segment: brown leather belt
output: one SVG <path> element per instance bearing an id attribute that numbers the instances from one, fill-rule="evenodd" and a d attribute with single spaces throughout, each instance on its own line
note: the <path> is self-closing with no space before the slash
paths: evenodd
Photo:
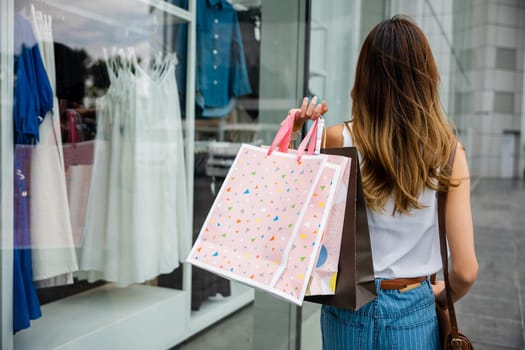
<path id="1" fill-rule="evenodd" d="M 422 284 L 420 283 L 427 279 L 427 276 L 421 276 L 423 277 L 407 278 L 400 278 L 388 280 L 382 280 L 380 284 L 380 288 L 386 290 L 398 290 L 401 292 L 405 292 L 418 287 Z"/>

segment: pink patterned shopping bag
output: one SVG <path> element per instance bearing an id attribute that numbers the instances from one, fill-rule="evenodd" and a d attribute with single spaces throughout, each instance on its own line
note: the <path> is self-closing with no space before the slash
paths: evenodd
<path id="1" fill-rule="evenodd" d="M 346 205 L 348 190 L 348 182 L 351 168 L 351 159 L 346 157 L 334 156 L 329 156 L 328 161 L 340 164 L 343 170 L 342 177 L 336 189 L 336 195 L 334 200 L 333 207 L 330 213 L 329 220 L 323 235 L 319 252 L 314 269 L 313 269 L 306 295 L 331 295 L 335 294 L 339 260 Z"/>
<path id="2" fill-rule="evenodd" d="M 341 166 L 343 173 L 340 181 L 336 187 L 336 197 L 329 215 L 328 223 L 322 234 L 321 244 L 316 262 L 310 277 L 308 287 L 305 295 L 335 295 L 340 253 L 348 190 L 348 185 L 351 168 L 351 158 L 334 155 L 328 155 L 328 161 Z M 318 128 L 313 127 L 303 141 L 299 147 L 298 154 L 309 143 L 309 152 L 318 154 L 322 143 L 322 131 L 324 127 L 324 121 L 321 117 L 316 120 Z M 311 143 L 316 139 L 315 148 L 311 147 Z M 287 135 L 282 138 L 285 139 Z"/>
<path id="3" fill-rule="evenodd" d="M 272 294 L 301 305 L 319 252 L 320 244 L 334 200 L 337 187 L 342 175 L 341 166 L 328 161 L 328 156 L 277 152 L 259 147 L 243 144 L 240 149 L 220 190 L 196 241 L 187 259 L 189 263 L 220 275 L 266 291 Z"/>

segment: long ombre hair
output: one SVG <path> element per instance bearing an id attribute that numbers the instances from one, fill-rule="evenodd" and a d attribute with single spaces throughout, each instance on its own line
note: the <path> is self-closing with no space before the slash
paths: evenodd
<path id="1" fill-rule="evenodd" d="M 351 94 L 353 101 L 352 112 L 353 116 L 352 133 L 354 141 L 362 156 L 362 181 L 368 207 L 373 210 L 383 211 L 387 200 L 392 196 L 394 203 L 393 213 L 409 213 L 411 209 L 418 209 L 424 207 L 417 199 L 424 189 L 442 190 L 451 185 L 450 176 L 446 176 L 439 170 L 445 168 L 453 145 L 456 139 L 442 109 L 438 91 L 439 75 L 428 41 L 419 27 L 406 17 L 397 16 L 378 24 L 369 34 L 363 43 L 357 64 L 355 82 Z"/>

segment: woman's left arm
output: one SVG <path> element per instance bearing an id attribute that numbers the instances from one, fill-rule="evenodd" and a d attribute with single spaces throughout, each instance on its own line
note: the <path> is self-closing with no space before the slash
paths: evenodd
<path id="1" fill-rule="evenodd" d="M 451 187 L 447 195 L 446 210 L 446 225 L 447 239 L 450 251 L 449 281 L 452 294 L 452 298 L 454 302 L 458 300 L 468 292 L 476 280 L 478 272 L 478 263 L 475 251 L 474 234 L 470 201 L 470 179 L 466 155 L 462 145 L 458 144 L 456 155 L 451 176 L 453 181 L 459 181 L 458 187 Z M 442 305 L 446 304 L 446 296 L 442 289 L 444 285 L 441 283 L 434 288 L 437 302 Z"/>

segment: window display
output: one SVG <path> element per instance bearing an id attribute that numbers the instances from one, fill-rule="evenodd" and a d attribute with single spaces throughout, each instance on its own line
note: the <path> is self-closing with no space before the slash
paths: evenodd
<path id="1" fill-rule="evenodd" d="M 177 58 L 167 34 L 181 23 L 177 8 L 162 9 L 145 3 L 132 8 L 117 0 L 107 4 L 97 1 L 74 3 L 51 1 L 15 1 L 13 15 L 14 57 L 13 104 L 12 119 L 14 159 L 13 186 L 14 251 L 13 260 L 13 334 L 31 328 L 31 321 L 46 315 L 43 305 L 103 285 L 122 288 L 132 284 L 156 285 L 157 275 L 178 269 L 184 253 L 183 245 L 190 221 L 188 190 L 186 178 L 188 157 L 185 153 L 183 129 L 175 71 Z M 181 12 L 190 19 L 189 12 Z"/>
<path id="2" fill-rule="evenodd" d="M 240 1 L 200 0 L 196 2 L 197 12 L 195 95 L 196 139 L 194 178 L 194 220 L 192 241 L 196 238 L 207 212 L 210 208 L 215 194 L 214 188 L 219 186 L 226 173 L 216 176 L 213 161 L 214 140 L 220 140 L 227 147 L 238 148 L 235 143 L 243 139 L 251 141 L 258 122 L 251 117 L 245 120 L 246 132 L 229 132 L 225 131 L 239 126 L 240 119 L 233 117 L 247 109 L 244 102 L 248 101 L 252 112 L 258 109 L 258 101 L 249 95 L 252 91 L 252 82 L 258 85 L 258 56 L 258 51 L 247 51 L 243 45 L 243 38 L 256 34 L 255 23 L 260 27 L 261 4 L 244 4 Z M 232 293 L 229 281 L 201 269 L 192 267 L 192 295 L 191 310 L 199 310 L 205 301 L 218 294 L 228 298 Z M 176 49 L 178 59 L 177 76 L 181 96 L 185 96 L 184 82 L 186 69 L 185 48 L 186 26 L 182 25 L 176 33 L 177 42 Z M 176 288 L 181 286 L 181 275 L 176 271 L 171 274 L 159 276 L 159 286 Z M 252 16 L 241 21 L 245 13 L 258 13 L 260 17 Z M 172 1 L 182 7 L 187 7 L 187 0 Z M 251 48 L 260 47 L 260 32 L 257 40 Z M 251 66 L 246 68 L 250 58 Z M 253 27 L 245 25 L 253 22 Z"/>
<path id="3" fill-rule="evenodd" d="M 33 260 L 31 247 L 37 237 L 32 237 L 30 222 L 32 212 L 41 208 L 34 207 L 30 198 L 31 170 L 37 170 L 32 163 L 32 150 L 30 146 L 39 141 L 39 127 L 43 120 L 52 118 L 53 100 L 53 93 L 33 27 L 30 21 L 23 17 L 21 13 L 16 13 L 14 23 L 15 33 L 15 51 L 14 72 L 15 70 L 13 122 L 15 148 L 14 157 L 14 230 L 13 293 L 13 332 L 29 327 L 30 319 L 35 319 L 41 316 L 40 307 L 33 282 Z"/>
<path id="4" fill-rule="evenodd" d="M 94 341 L 117 348 L 153 341 L 168 347 L 177 344 L 254 300 L 254 290 L 183 263 L 241 143 L 263 144 L 277 130 L 284 106 L 271 120 L 260 115 L 263 9 L 261 0 L 136 0 L 131 7 L 128 0 L 91 0 L 71 2 L 64 0 L 8 0 L 0 18 L 8 29 L 0 34 L 2 42 L 12 41 L 13 53 L 3 45 L 1 67 L 14 79 L 1 87 L 13 91 L 2 101 L 1 118 L 12 122 L 1 124 L 0 155 L 13 163 L 9 174 L 3 166 L 1 182 L 11 181 L 12 189 L 2 204 L 2 219 L 7 212 L 13 222 L 14 255 L 8 264 L 14 276 L 1 287 L 3 300 L 9 300 L 11 315 L 1 317 L 13 321 L 9 336 L 0 340 L 5 349 L 55 348 L 67 344 L 80 348 Z M 114 336 L 137 322 L 142 329 L 126 336 Z M 279 13 L 278 3 L 272 4 L 270 15 Z M 295 78 L 287 76 L 286 85 L 295 86 Z M 2 253 L 3 263 L 9 257 Z"/>
<path id="5" fill-rule="evenodd" d="M 261 34 L 261 4 L 242 1 L 138 1 L 132 6 L 125 0 L 111 1 L 94 0 L 71 3 L 64 0 L 11 0 L 13 25 L 8 30 L 14 39 L 13 64 L 2 60 L 2 68 L 13 69 L 13 81 L 1 89 L 13 88 L 13 107 L 10 113 L 12 139 L 2 139 L 3 152 L 7 140 L 13 147 L 12 203 L 14 226 L 14 246 L 11 308 L 2 306 L 2 311 L 11 309 L 14 349 L 31 349 L 37 341 L 40 348 L 53 348 L 65 343 L 82 344 L 80 334 L 89 334 L 94 339 L 105 339 L 102 329 L 137 319 L 146 327 L 134 337 L 173 327 L 178 331 L 160 333 L 159 342 L 174 345 L 253 300 L 253 290 L 188 266 L 183 263 L 216 193 L 211 185 L 220 186 L 224 174 L 209 173 L 208 149 L 219 141 L 236 146 L 241 139 L 253 140 L 258 126 L 258 77 Z M 55 337 L 53 319 L 65 320 L 65 331 Z M 165 317 L 153 312 L 156 303 L 166 305 L 163 313 L 173 321 L 166 324 Z M 224 132 L 244 124 L 244 129 Z M 83 322 L 73 321 L 82 314 Z"/>
<path id="6" fill-rule="evenodd" d="M 80 270 L 89 272 L 88 279 L 94 281 L 101 279 L 123 285 L 147 282 L 162 273 L 169 273 L 179 266 L 179 236 L 186 232 L 188 218 L 182 128 L 174 69 L 176 57 L 172 54 L 152 63 L 148 72 L 139 65 L 134 49 L 127 52 L 119 52 L 107 61 L 110 86 L 105 95 L 97 100 L 97 131 L 91 180 L 86 208 L 82 244 L 79 250 Z"/>

